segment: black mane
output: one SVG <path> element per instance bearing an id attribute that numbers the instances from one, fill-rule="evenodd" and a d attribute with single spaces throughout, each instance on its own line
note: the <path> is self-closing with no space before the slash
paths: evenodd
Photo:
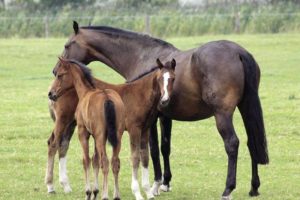
<path id="1" fill-rule="evenodd" d="M 71 63 L 75 64 L 79 67 L 82 72 L 84 76 L 84 77 L 93 88 L 95 88 L 94 81 L 93 83 L 93 78 L 91 69 L 87 67 L 87 66 L 80 62 L 72 59 L 69 59 L 71 60 L 67 60 Z"/>
<path id="2" fill-rule="evenodd" d="M 117 37 L 122 36 L 130 39 L 134 39 L 141 38 L 145 41 L 149 41 L 160 44 L 160 45 L 169 47 L 173 48 L 175 47 L 171 44 L 163 40 L 156 38 L 151 37 L 148 35 L 135 32 L 121 29 L 112 27 L 104 26 L 84 26 L 79 28 L 84 29 L 99 31 L 102 33 L 107 34 L 111 36 Z"/>
<path id="3" fill-rule="evenodd" d="M 157 66 L 155 67 L 154 67 L 147 71 L 141 74 L 135 78 L 131 80 L 127 81 L 126 82 L 126 83 L 130 83 L 135 81 L 141 78 L 154 71 L 160 68 Z"/>

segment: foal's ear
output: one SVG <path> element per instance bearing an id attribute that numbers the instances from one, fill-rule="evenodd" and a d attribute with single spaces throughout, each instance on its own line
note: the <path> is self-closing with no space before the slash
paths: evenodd
<path id="1" fill-rule="evenodd" d="M 156 62 L 159 68 L 162 69 L 164 66 L 161 62 L 159 58 L 157 58 Z"/>
<path id="2" fill-rule="evenodd" d="M 176 60 L 173 58 L 171 62 L 171 66 L 173 70 L 175 69 L 176 65 Z"/>
<path id="3" fill-rule="evenodd" d="M 69 62 L 67 60 L 60 56 L 59 58 L 58 56 L 59 60 L 63 66 L 64 67 L 68 67 L 69 66 Z"/>
<path id="4" fill-rule="evenodd" d="M 78 34 L 79 30 L 79 26 L 77 22 L 75 21 L 73 21 L 73 27 L 75 35 Z"/>

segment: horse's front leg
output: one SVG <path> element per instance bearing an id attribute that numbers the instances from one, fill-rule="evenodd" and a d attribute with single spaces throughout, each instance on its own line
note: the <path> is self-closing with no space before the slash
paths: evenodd
<path id="1" fill-rule="evenodd" d="M 141 160 L 142 164 L 142 186 L 147 196 L 147 199 L 154 199 L 154 196 L 150 188 L 149 175 L 149 168 L 148 170 L 149 162 L 149 149 L 148 145 L 149 141 L 149 130 L 143 132 L 141 136 L 140 153 Z"/>
<path id="2" fill-rule="evenodd" d="M 162 174 L 160 160 L 160 156 L 158 140 L 157 123 L 157 118 L 150 128 L 149 143 L 150 147 L 151 157 L 153 165 L 154 173 L 154 182 L 151 188 L 151 191 L 153 195 L 159 195 L 159 187 L 161 186 L 162 182 Z"/>
<path id="3" fill-rule="evenodd" d="M 53 175 L 54 161 L 55 155 L 59 147 L 59 145 L 61 141 L 62 135 L 65 129 L 66 129 L 66 125 L 63 120 L 62 120 L 59 118 L 57 118 L 55 123 L 55 127 L 49 139 L 48 140 L 48 157 L 46 174 L 45 181 L 47 186 L 48 192 L 49 193 L 53 193 L 55 192 L 53 182 Z"/>
<path id="4" fill-rule="evenodd" d="M 59 146 L 59 181 L 63 188 L 65 193 L 68 193 L 72 191 L 71 187 L 70 186 L 68 177 L 67 172 L 67 153 L 69 146 L 70 141 L 74 132 L 74 130 L 76 126 L 76 121 L 74 120 L 68 124 L 62 136 Z"/>
<path id="5" fill-rule="evenodd" d="M 140 159 L 140 146 L 141 136 L 141 132 L 140 128 L 134 127 L 133 128 L 129 128 L 128 130 L 130 137 L 131 156 L 132 164 L 132 182 L 131 186 L 132 192 L 135 196 L 136 200 L 142 200 L 144 199 L 141 194 L 140 191 L 138 180 L 138 171 Z"/>
<path id="6" fill-rule="evenodd" d="M 166 192 L 170 191 L 171 190 L 170 183 L 172 176 L 172 175 L 170 167 L 170 162 L 171 142 L 171 137 L 172 121 L 171 119 L 163 116 L 160 117 L 161 135 L 161 152 L 163 156 L 164 164 L 163 184 L 160 186 L 160 190 Z"/>

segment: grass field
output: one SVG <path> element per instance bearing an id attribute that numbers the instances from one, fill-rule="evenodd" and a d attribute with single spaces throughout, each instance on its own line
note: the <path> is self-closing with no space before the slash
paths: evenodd
<path id="1" fill-rule="evenodd" d="M 71 143 L 68 156 L 68 172 L 73 192 L 65 195 L 58 182 L 58 162 L 55 163 L 55 181 L 56 195 L 47 195 L 44 181 L 47 153 L 47 147 L 46 142 L 53 127 L 47 108 L 47 92 L 49 84 L 53 78 L 51 72 L 57 61 L 57 57 L 61 52 L 66 39 L 0 39 L 0 169 L 0 199 L 84 199 L 84 186 L 83 171 L 81 161 L 81 148 L 75 133 Z M 260 95 L 263 108 L 270 155 L 270 165 L 259 167 L 261 182 L 261 196 L 254 199 L 269 200 L 295 200 L 300 199 L 300 56 L 300 34 L 281 34 L 277 35 L 235 35 L 180 38 L 171 38 L 167 40 L 182 49 L 195 47 L 209 41 L 219 39 L 228 39 L 239 43 L 252 53 L 261 67 L 262 74 L 260 88 Z M 211 199 L 219 199 L 224 187 L 227 168 L 227 159 L 222 140 L 215 127 L 214 118 L 207 120 L 189 123 L 185 122 L 173 122 L 171 165 L 173 174 L 171 193 L 162 193 L 157 199 L 181 200 L 186 199 L 204 200 Z M 246 143 L 246 136 L 240 114 L 236 112 L 234 122 L 240 142 L 237 177 L 237 187 L 233 194 L 233 199 L 249 199 L 248 194 L 250 188 L 251 170 L 250 159 Z M 120 181 L 121 197 L 126 200 L 133 199 L 130 188 L 131 180 L 131 174 L 128 135 L 124 134 L 122 143 Z M 104 80 L 116 83 L 123 83 L 123 79 L 113 71 L 99 63 L 91 64 L 95 76 Z M 110 197 L 112 197 L 112 175 L 110 171 Z M 149 177 L 153 180 L 152 164 Z"/>

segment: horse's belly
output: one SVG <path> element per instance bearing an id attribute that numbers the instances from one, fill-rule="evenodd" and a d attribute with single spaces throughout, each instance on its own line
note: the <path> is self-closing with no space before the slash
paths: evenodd
<path id="1" fill-rule="evenodd" d="M 212 109 L 202 100 L 197 98 L 188 97 L 184 95 L 180 95 L 173 98 L 171 98 L 171 100 L 169 104 L 166 108 L 162 108 L 160 109 L 163 114 L 164 115 L 173 119 L 183 121 L 193 121 L 205 119 L 210 117 L 214 114 L 213 113 Z"/>

